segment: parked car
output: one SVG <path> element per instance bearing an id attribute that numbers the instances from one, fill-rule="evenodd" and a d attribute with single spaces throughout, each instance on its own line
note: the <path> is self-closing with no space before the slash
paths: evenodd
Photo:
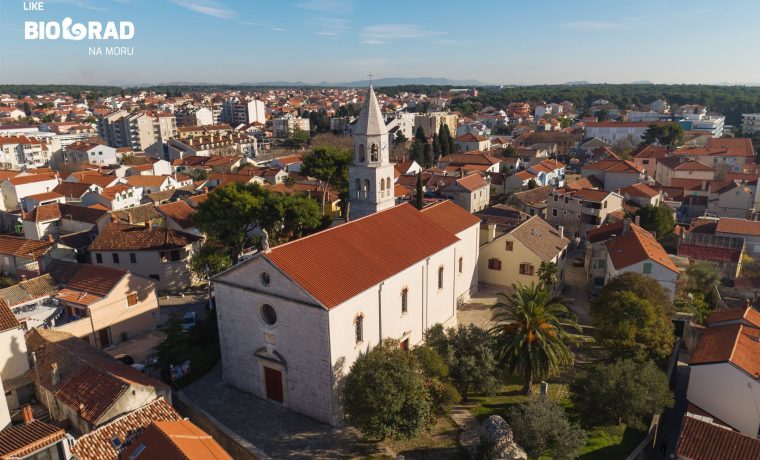
<path id="1" fill-rule="evenodd" d="M 134 358 L 127 354 L 122 353 L 115 356 L 114 357 L 114 358 L 127 365 L 133 365 L 135 362 Z"/>
<path id="2" fill-rule="evenodd" d="M 573 258 L 573 264 L 574 266 L 583 267 L 584 265 L 584 258 L 580 257 L 577 257 Z"/>
<path id="3" fill-rule="evenodd" d="M 196 327 L 198 323 L 198 317 L 197 313 L 193 312 L 188 312 L 184 314 L 182 319 L 181 324 L 183 331 L 188 331 Z"/>

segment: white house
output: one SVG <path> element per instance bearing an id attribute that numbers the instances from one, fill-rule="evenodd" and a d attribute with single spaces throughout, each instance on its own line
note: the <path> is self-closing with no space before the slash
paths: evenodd
<path id="1" fill-rule="evenodd" d="M 39 174 L 20 175 L 8 178 L 0 182 L 0 191 L 2 194 L 2 200 L 0 200 L 0 210 L 5 211 L 11 211 L 19 209 L 22 198 L 32 195 L 36 195 L 52 191 L 60 182 L 57 173 L 43 173 Z"/>
<path id="2" fill-rule="evenodd" d="M 565 170 L 566 166 L 562 163 L 556 160 L 551 160 L 547 159 L 529 167 L 527 170 L 535 175 L 535 179 L 538 186 L 551 185 L 557 187 L 563 187 L 564 185 Z"/>
<path id="3" fill-rule="evenodd" d="M 751 308 L 725 310 L 714 313 L 708 318 L 707 327 L 691 357 L 687 397 L 689 403 L 708 413 L 723 424 L 748 436 L 755 438 L 760 430 L 760 380 L 760 312 Z"/>
<path id="4" fill-rule="evenodd" d="M 606 241 L 606 263 L 605 284 L 612 278 L 621 274 L 631 272 L 638 273 L 656 280 L 668 293 L 670 300 L 674 298 L 679 270 L 660 244 L 656 240 L 653 235 L 629 220 L 625 220 L 620 234 Z"/>
<path id="5" fill-rule="evenodd" d="M 118 165 L 119 161 L 116 148 L 108 146 L 104 143 L 91 141 L 80 141 L 68 146 L 66 150 L 66 154 L 69 160 L 78 163 L 88 164 L 100 166 L 113 165 Z"/>

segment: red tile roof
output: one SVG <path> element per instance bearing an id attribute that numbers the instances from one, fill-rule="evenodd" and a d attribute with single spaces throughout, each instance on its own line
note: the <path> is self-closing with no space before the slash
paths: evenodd
<path id="1" fill-rule="evenodd" d="M 9 307 L 8 302 L 4 299 L 0 297 L 0 333 L 7 330 L 14 329 L 19 327 L 19 323 L 16 317 L 12 312 Z"/>
<path id="2" fill-rule="evenodd" d="M 389 209 L 276 247 L 263 255 L 327 308 L 333 308 L 406 268 L 442 250 L 458 241 L 457 237 L 429 219 L 411 205 L 403 204 Z M 334 280 L 343 280 L 339 284 Z"/>
<path id="3" fill-rule="evenodd" d="M 618 270 L 643 261 L 650 260 L 661 265 L 678 274 L 679 270 L 662 247 L 651 234 L 636 224 L 631 223 L 628 231 L 607 242 L 606 246 L 614 267 Z"/>
<path id="4" fill-rule="evenodd" d="M 722 233 L 738 235 L 756 236 L 760 236 L 760 221 L 753 221 L 744 219 L 730 218 L 720 218 L 717 224 L 716 233 Z"/>
<path id="5" fill-rule="evenodd" d="M 179 225 L 184 228 L 189 228 L 194 226 L 194 214 L 195 210 L 185 201 L 177 201 L 170 203 L 164 204 L 157 207 L 158 210 L 167 217 L 173 220 Z"/>
<path id="6" fill-rule="evenodd" d="M 34 240 L 6 235 L 0 235 L 0 254 L 13 255 L 23 257 L 36 259 L 48 252 L 52 245 L 51 243 L 44 241 Z"/>
<path id="7" fill-rule="evenodd" d="M 474 173 L 466 176 L 457 180 L 456 179 L 456 183 L 463 188 L 469 191 L 474 191 L 484 187 L 488 186 L 488 183 L 484 177 L 479 173 Z"/>
<path id="8" fill-rule="evenodd" d="M 178 420 L 176 421 L 157 421 L 148 426 L 139 437 L 123 454 L 121 458 L 127 458 L 141 448 L 139 455 L 139 460 L 170 460 L 174 459 L 201 460 L 232 460 L 231 456 L 208 434 L 188 420 Z"/>
<path id="9" fill-rule="evenodd" d="M 24 176 L 17 176 L 6 179 L 12 184 L 15 185 L 20 185 L 38 182 L 54 180 L 59 180 L 54 173 L 45 173 L 43 174 L 32 174 Z"/>
<path id="10" fill-rule="evenodd" d="M 756 460 L 760 458 L 760 439 L 753 438 L 712 423 L 700 420 L 687 414 L 683 418 L 681 430 L 676 451 L 678 458 L 693 460 Z"/>
<path id="11" fill-rule="evenodd" d="M 458 233 L 480 223 L 480 219 L 449 200 L 445 200 L 424 208 L 421 212 L 425 217 L 453 234 Z"/>
<path id="12" fill-rule="evenodd" d="M 750 307 L 745 308 L 734 308 L 723 310 L 713 312 L 707 319 L 706 324 L 712 324 L 720 322 L 733 321 L 738 321 L 743 320 L 760 328 L 760 312 Z"/>
<path id="13" fill-rule="evenodd" d="M 742 156 L 751 159 L 755 157 L 751 138 L 712 138 L 712 137 L 707 140 L 707 146 L 711 148 L 718 148 L 725 149 L 732 156 Z"/>
<path id="14" fill-rule="evenodd" d="M 200 236 L 184 232 L 163 228 L 151 227 L 111 222 L 97 237 L 90 246 L 91 251 L 115 250 L 120 251 L 130 250 L 134 251 L 147 250 L 174 249 L 182 248 L 200 240 Z"/>
<path id="15" fill-rule="evenodd" d="M 660 194 L 660 192 L 645 184 L 641 183 L 636 183 L 624 188 L 620 189 L 620 193 L 631 196 L 651 198 L 656 196 Z"/>
<path id="16" fill-rule="evenodd" d="M 158 421 L 175 421 L 183 419 L 163 397 L 149 403 L 142 407 L 120 417 L 80 437 L 72 448 L 72 453 L 82 460 L 115 460 L 119 458 L 119 454 L 125 451 L 151 423 Z M 122 445 L 118 448 L 114 446 L 112 440 L 118 438 Z M 170 460 L 168 457 L 162 460 Z"/>
<path id="17" fill-rule="evenodd" d="M 690 365 L 694 365 L 729 362 L 756 378 L 760 377 L 760 328 L 737 323 L 732 324 L 709 326 L 703 334 L 691 358 Z"/>
<path id="18" fill-rule="evenodd" d="M 34 421 L 20 425 L 13 426 L 0 431 L 0 458 L 5 459 L 25 458 L 36 451 L 52 445 L 66 437 L 66 433 L 63 429 L 43 422 L 35 419 Z"/>
<path id="19" fill-rule="evenodd" d="M 80 264 L 80 269 L 68 282 L 66 286 L 71 289 L 104 296 L 108 295 L 115 286 L 129 273 L 127 270 L 87 264 Z"/>

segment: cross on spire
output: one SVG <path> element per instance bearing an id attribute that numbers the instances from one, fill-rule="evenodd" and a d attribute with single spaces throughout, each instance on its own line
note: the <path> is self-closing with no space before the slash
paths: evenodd
<path id="1" fill-rule="evenodd" d="M 371 72 L 368 74 L 369 80 L 370 87 L 372 84 L 372 80 L 373 74 Z"/>

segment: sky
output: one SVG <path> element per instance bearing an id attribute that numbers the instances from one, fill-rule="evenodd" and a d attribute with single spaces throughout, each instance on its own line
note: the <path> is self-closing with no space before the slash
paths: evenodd
<path id="1" fill-rule="evenodd" d="M 27 11 L 39 2 L 0 0 L 0 83 L 116 84 L 120 86 L 177 82 L 231 83 L 275 81 L 340 82 L 390 77 L 442 77 L 452 79 L 472 79 L 491 84 L 548 84 L 584 80 L 596 83 L 622 83 L 647 80 L 656 83 L 760 83 L 760 42 L 757 35 L 760 1 L 650 0 L 624 1 L 595 0 L 527 1 L 497 0 L 466 1 L 390 0 L 375 1 L 351 0 L 49 0 L 42 2 L 43 11 Z M 75 23 L 132 21 L 135 35 L 131 40 L 101 40 L 25 39 L 26 21 L 62 23 L 68 16 Z M 110 47 L 126 47 L 128 55 L 105 55 Z"/>

